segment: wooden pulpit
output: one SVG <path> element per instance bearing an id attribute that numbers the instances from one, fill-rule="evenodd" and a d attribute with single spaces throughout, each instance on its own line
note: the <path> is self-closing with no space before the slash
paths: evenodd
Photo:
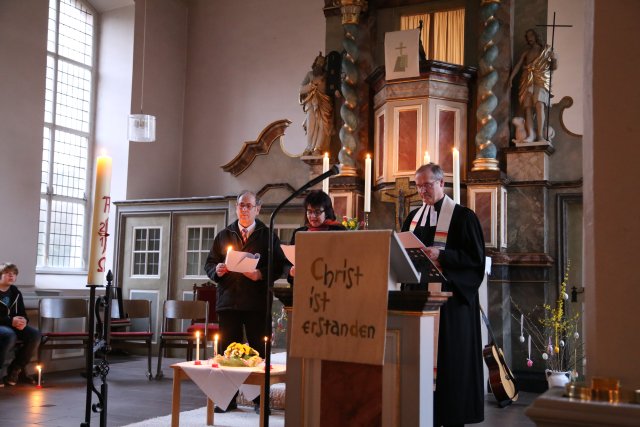
<path id="1" fill-rule="evenodd" d="M 403 254 L 394 233 L 389 230 L 355 232 L 307 232 L 296 236 L 296 275 L 293 289 L 276 289 L 275 294 L 284 304 L 289 316 L 287 359 L 287 373 L 285 425 L 290 426 L 347 426 L 356 425 L 379 426 L 432 426 L 434 375 L 439 308 L 451 294 L 437 291 L 399 291 L 397 282 L 407 282 L 407 275 L 417 277 L 407 255 Z"/>

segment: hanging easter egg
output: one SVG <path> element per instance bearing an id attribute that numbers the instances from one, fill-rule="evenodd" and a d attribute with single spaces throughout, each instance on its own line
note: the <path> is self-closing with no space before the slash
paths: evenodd
<path id="1" fill-rule="evenodd" d="M 574 380 L 578 378 L 579 375 L 576 369 L 575 369 L 571 372 L 571 376 Z"/>
<path id="2" fill-rule="evenodd" d="M 546 352 L 542 354 L 542 356 L 543 360 L 547 360 L 549 356 L 548 355 Z"/>
<path id="3" fill-rule="evenodd" d="M 569 296 L 565 291 L 564 293 L 563 291 L 562 296 L 564 300 L 568 300 Z"/>
<path id="4" fill-rule="evenodd" d="M 565 345 L 565 344 L 564 340 L 560 340 L 559 345 L 561 346 L 559 347 L 564 347 Z"/>
<path id="5" fill-rule="evenodd" d="M 525 342 L 525 338 L 522 334 L 519 338 L 520 342 L 523 343 Z"/>
<path id="6" fill-rule="evenodd" d="M 557 354 L 558 354 L 560 349 L 559 350 L 559 346 L 555 346 L 554 348 L 554 352 Z"/>
<path id="7" fill-rule="evenodd" d="M 533 365 L 533 361 L 531 359 L 527 359 L 527 365 L 530 369 Z"/>
<path id="8" fill-rule="evenodd" d="M 580 336 L 578 332 L 576 331 L 574 334 L 574 339 L 577 339 L 575 340 L 579 339 Z"/>

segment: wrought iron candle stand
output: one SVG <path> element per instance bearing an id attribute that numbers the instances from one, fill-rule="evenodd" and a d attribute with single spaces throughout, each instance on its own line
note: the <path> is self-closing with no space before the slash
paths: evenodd
<path id="1" fill-rule="evenodd" d="M 87 380 L 86 393 L 85 420 L 80 427 L 89 427 L 91 422 L 91 412 L 100 413 L 100 427 L 107 427 L 107 408 L 108 386 L 106 379 L 109 372 L 109 364 L 106 356 L 110 350 L 110 335 L 111 317 L 112 287 L 113 273 L 109 270 L 106 276 L 107 283 L 104 296 L 96 297 L 96 288 L 103 286 L 90 284 L 86 286 L 90 288 L 89 327 L 89 333 L 93 335 L 93 339 L 89 339 L 86 350 L 86 376 Z M 99 376 L 101 380 L 100 391 L 96 387 L 93 380 Z M 92 404 L 92 396 L 94 392 L 99 402 Z M 96 361 L 96 352 L 101 356 Z"/>

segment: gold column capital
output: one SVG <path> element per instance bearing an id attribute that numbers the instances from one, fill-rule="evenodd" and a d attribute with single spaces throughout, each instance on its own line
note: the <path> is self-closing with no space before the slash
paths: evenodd
<path id="1" fill-rule="evenodd" d="M 366 11 L 367 7 L 367 0 L 339 0 L 342 18 L 342 24 L 357 24 L 359 20 L 360 13 Z"/>

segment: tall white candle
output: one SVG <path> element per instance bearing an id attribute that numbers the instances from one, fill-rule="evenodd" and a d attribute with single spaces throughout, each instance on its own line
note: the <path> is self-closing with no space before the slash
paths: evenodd
<path id="1" fill-rule="evenodd" d="M 524 316 L 525 315 L 521 314 L 521 320 L 520 318 L 521 328 L 521 336 L 523 336 L 523 332 Z"/>
<path id="2" fill-rule="evenodd" d="M 329 171 L 329 153 L 325 151 L 323 158 L 322 174 L 323 173 L 325 173 Z M 327 194 L 329 194 L 329 180 L 328 178 L 323 180 L 322 185 L 322 191 L 326 193 Z"/>
<path id="3" fill-rule="evenodd" d="M 457 148 L 453 148 L 453 198 L 456 203 L 460 204 L 460 171 L 459 152 Z"/>
<path id="4" fill-rule="evenodd" d="M 264 338 L 264 351 L 263 358 L 266 358 L 267 350 L 267 346 L 268 338 L 266 335 Z"/>
<path id="5" fill-rule="evenodd" d="M 423 165 L 429 164 L 431 162 L 430 159 L 430 155 L 428 151 L 429 150 L 426 150 L 424 156 Z"/>
<path id="6" fill-rule="evenodd" d="M 225 264 L 229 263 L 228 262 L 228 257 L 229 253 L 232 249 L 232 247 L 230 244 L 227 249 L 227 253 L 225 259 Z"/>
<path id="7" fill-rule="evenodd" d="M 112 167 L 112 159 L 107 156 L 98 156 L 96 164 L 96 178 L 94 190 L 94 198 L 92 222 L 90 233 L 90 250 L 87 283 L 91 285 L 103 285 L 105 268 L 108 230 L 108 223 L 110 207 L 110 190 Z"/>
<path id="8" fill-rule="evenodd" d="M 218 352 L 218 334 L 215 334 L 214 339 L 214 357 L 217 356 Z"/>
<path id="9" fill-rule="evenodd" d="M 39 388 L 41 387 L 41 383 L 42 367 L 41 365 L 37 365 L 36 368 L 38 372 L 38 378 L 37 387 Z"/>
<path id="10" fill-rule="evenodd" d="M 196 361 L 197 361 L 201 360 L 199 359 L 200 339 L 200 331 L 196 331 Z"/>
<path id="11" fill-rule="evenodd" d="M 371 166 L 371 157 L 367 153 L 365 161 L 365 172 L 364 195 L 364 212 L 371 212 L 371 175 L 372 171 Z"/>

